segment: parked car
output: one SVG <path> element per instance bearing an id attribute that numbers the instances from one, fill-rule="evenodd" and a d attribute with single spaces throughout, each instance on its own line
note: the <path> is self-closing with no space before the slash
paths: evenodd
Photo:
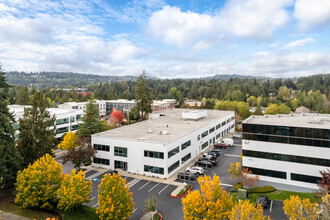
<path id="1" fill-rule="evenodd" d="M 211 155 L 205 154 L 204 153 L 203 158 L 205 158 L 213 160 L 217 160 L 215 155 Z"/>
<path id="2" fill-rule="evenodd" d="M 114 174 L 118 174 L 118 171 L 116 170 L 113 170 L 109 171 L 109 174 L 112 175 Z"/>
<path id="3" fill-rule="evenodd" d="M 263 208 L 268 208 L 269 202 L 268 197 L 265 195 L 261 195 L 257 198 L 256 205 L 259 203 Z"/>
<path id="4" fill-rule="evenodd" d="M 210 151 L 211 152 L 205 153 L 204 152 L 203 157 L 206 156 L 210 156 L 217 157 L 219 156 L 215 153 Z"/>
<path id="5" fill-rule="evenodd" d="M 230 147 L 234 146 L 234 142 L 233 139 L 229 138 L 224 138 L 221 143 L 224 143 L 228 146 L 226 147 Z"/>
<path id="6" fill-rule="evenodd" d="M 204 160 L 200 160 L 202 161 L 197 161 L 195 164 L 195 166 L 208 167 L 213 167 L 213 164 L 211 162 Z"/>
<path id="7" fill-rule="evenodd" d="M 196 179 L 196 177 L 194 173 L 193 172 L 185 171 L 186 172 L 182 172 L 178 173 L 178 178 L 181 179 L 187 179 L 192 180 Z"/>
<path id="8" fill-rule="evenodd" d="M 214 157 L 210 158 L 208 158 L 202 157 L 204 158 L 199 158 L 198 161 L 207 161 L 211 163 L 212 163 L 213 166 L 216 166 L 217 165 L 217 161 Z"/>
<path id="9" fill-rule="evenodd" d="M 223 143 L 217 143 L 219 144 L 214 144 L 214 148 L 227 148 L 227 144 Z"/>
<path id="10" fill-rule="evenodd" d="M 196 174 L 200 175 L 204 174 L 204 169 L 201 167 L 197 166 L 193 166 L 188 168 L 187 167 L 186 171 Z"/>
<path id="11" fill-rule="evenodd" d="M 221 156 L 220 151 L 221 150 L 215 148 L 210 151 L 209 152 L 209 153 L 213 153 L 217 155 L 217 157 Z"/>

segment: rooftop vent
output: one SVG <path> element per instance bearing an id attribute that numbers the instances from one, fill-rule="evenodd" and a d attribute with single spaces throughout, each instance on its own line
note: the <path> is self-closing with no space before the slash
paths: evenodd
<path id="1" fill-rule="evenodd" d="M 168 135 L 168 131 L 166 130 L 162 130 L 161 132 L 160 130 L 160 135 Z"/>
<path id="2" fill-rule="evenodd" d="M 150 129 L 149 128 L 148 133 L 152 133 L 152 130 Z"/>
<path id="3" fill-rule="evenodd" d="M 207 111 L 205 110 L 192 110 L 194 111 L 182 112 L 182 118 L 185 119 L 197 120 L 206 116 L 207 116 Z"/>

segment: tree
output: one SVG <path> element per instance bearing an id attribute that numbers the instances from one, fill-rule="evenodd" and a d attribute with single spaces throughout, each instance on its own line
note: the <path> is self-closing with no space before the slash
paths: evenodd
<path id="1" fill-rule="evenodd" d="M 120 111 L 115 110 L 115 111 L 112 112 L 110 116 L 110 119 L 111 123 L 117 125 L 123 121 L 124 116 L 122 112 Z"/>
<path id="2" fill-rule="evenodd" d="M 258 175 L 254 175 L 253 176 L 252 171 L 248 170 L 248 168 L 243 168 L 242 171 L 242 182 L 243 186 L 245 186 L 249 188 L 251 188 L 255 186 L 256 181 L 260 180 Z"/>
<path id="3" fill-rule="evenodd" d="M 68 150 L 74 148 L 76 148 L 78 146 L 77 143 L 76 144 L 78 138 L 76 134 L 71 131 L 69 131 L 64 137 L 62 142 L 58 145 L 58 148 L 62 150 Z"/>
<path id="4" fill-rule="evenodd" d="M 255 205 L 249 202 L 249 200 L 242 200 L 237 203 L 236 203 L 232 209 L 230 214 L 229 215 L 229 220 L 263 220 L 268 219 L 270 220 L 270 218 L 263 215 L 263 209 L 261 205 L 259 203 L 256 208 Z"/>
<path id="5" fill-rule="evenodd" d="M 154 195 L 152 198 L 145 200 L 145 206 L 144 210 L 147 212 L 154 212 L 156 211 L 156 207 L 157 199 Z"/>
<path id="6" fill-rule="evenodd" d="M 59 189 L 57 194 L 58 194 L 59 201 L 57 206 L 59 210 L 68 211 L 72 211 L 74 208 L 86 203 L 90 202 L 90 195 L 92 188 L 92 184 L 91 180 L 89 181 L 85 181 L 85 172 L 81 171 L 80 170 L 77 174 L 75 169 L 72 169 L 70 175 L 65 174 L 60 189 Z"/>
<path id="7" fill-rule="evenodd" d="M 285 200 L 283 203 L 283 209 L 288 216 L 292 219 L 303 220 L 309 220 L 307 219 L 316 220 L 318 217 L 319 209 L 316 203 L 311 203 L 309 199 L 300 199 L 299 196 L 290 196 L 290 199 Z"/>
<path id="8" fill-rule="evenodd" d="M 297 107 L 298 109 L 299 105 L 299 100 L 296 98 L 295 98 L 291 100 L 290 103 L 292 110 L 295 111 Z"/>
<path id="9" fill-rule="evenodd" d="M 289 98 L 290 96 L 290 89 L 289 89 L 285 86 L 281 86 L 278 90 L 278 98 L 283 101 Z"/>
<path id="10" fill-rule="evenodd" d="M 26 86 L 21 86 L 16 99 L 16 104 L 23 105 L 28 105 L 30 101 L 28 89 Z"/>
<path id="11" fill-rule="evenodd" d="M 175 99 L 176 99 L 176 100 L 178 104 L 179 107 L 183 102 L 183 99 L 182 94 L 176 87 L 172 87 L 169 91 L 168 94 L 170 98 Z"/>
<path id="12" fill-rule="evenodd" d="M 79 124 L 79 128 L 77 132 L 77 135 L 82 138 L 88 137 L 90 138 L 92 134 L 98 133 L 106 130 L 106 127 L 104 123 L 102 123 L 99 119 L 99 115 L 98 108 L 90 99 L 90 101 L 86 106 L 86 113 L 82 118 L 83 123 Z"/>
<path id="13" fill-rule="evenodd" d="M 247 102 L 249 105 L 250 106 L 255 106 L 257 103 L 257 98 L 254 96 L 249 96 L 251 97 L 247 98 Z"/>
<path id="14" fill-rule="evenodd" d="M 330 190 L 330 169 L 328 169 L 324 171 L 320 171 L 320 173 L 322 177 L 321 181 L 319 181 L 318 186 L 320 190 L 323 195 L 327 194 Z"/>
<path id="15" fill-rule="evenodd" d="M 330 207 L 330 195 L 328 194 L 327 194 L 322 197 L 322 201 L 319 205 L 320 209 L 320 219 L 323 220 L 329 220 L 330 218 L 330 211 L 329 213 Z"/>
<path id="16" fill-rule="evenodd" d="M 126 182 L 126 180 L 122 178 L 119 174 L 109 175 L 111 174 L 105 174 L 99 186 L 98 195 L 99 207 L 96 211 L 100 219 L 112 219 L 116 220 L 123 219 L 128 219 L 131 215 L 133 210 L 134 204 L 132 198 L 132 194 L 129 190 L 129 186 Z"/>
<path id="17" fill-rule="evenodd" d="M 15 141 L 14 136 L 15 132 L 13 128 L 13 123 L 14 125 L 15 120 L 13 116 L 9 111 L 7 104 L 8 95 L 7 90 L 10 87 L 7 83 L 6 76 L 2 69 L 0 63 L 0 188 L 7 188 L 13 186 L 16 179 L 17 172 L 20 168 L 22 162 L 22 158 L 15 146 Z"/>
<path id="18" fill-rule="evenodd" d="M 81 164 L 90 164 L 91 162 L 91 158 L 95 156 L 96 150 L 92 147 L 91 143 L 90 138 L 79 138 L 77 141 L 77 146 L 79 147 L 69 148 L 64 155 L 60 157 L 63 161 L 62 164 L 64 164 L 70 161 L 74 164 L 74 166 L 78 171 L 80 168 Z"/>
<path id="19" fill-rule="evenodd" d="M 227 170 L 230 175 L 232 179 L 237 179 L 239 180 L 242 174 L 242 167 L 240 162 L 235 162 L 237 163 L 233 163 L 230 165 L 230 169 Z"/>
<path id="20" fill-rule="evenodd" d="M 267 108 L 266 109 L 265 114 L 269 115 L 273 115 L 278 114 L 278 105 L 276 104 L 269 104 Z"/>
<path id="21" fill-rule="evenodd" d="M 137 106 L 134 106 L 130 111 L 129 116 L 130 120 L 139 120 L 140 118 L 140 113 Z"/>
<path id="22" fill-rule="evenodd" d="M 254 113 L 252 114 L 257 115 L 263 115 L 260 105 L 258 105 Z"/>
<path id="23" fill-rule="evenodd" d="M 141 115 L 142 120 L 145 120 L 146 115 L 152 111 L 151 104 L 152 106 L 152 98 L 151 98 L 149 93 L 149 89 L 146 82 L 146 78 L 145 71 L 143 71 L 143 73 L 139 76 L 135 89 L 135 97 L 136 105 Z"/>
<path id="24" fill-rule="evenodd" d="M 185 198 L 182 198 L 184 217 L 186 219 L 223 219 L 228 217 L 233 206 L 233 201 L 231 197 L 223 189 L 220 185 L 220 181 L 218 176 L 214 175 L 213 179 L 209 176 L 204 176 L 198 177 L 198 182 L 201 187 L 201 192 L 196 190 L 189 192 Z"/>
<path id="25" fill-rule="evenodd" d="M 55 115 L 51 116 L 48 111 L 46 107 L 46 102 L 43 93 L 38 90 L 34 95 L 32 101 L 32 108 L 25 108 L 23 118 L 19 118 L 19 130 L 18 149 L 24 159 L 24 165 L 26 168 L 28 164 L 31 164 L 39 158 L 46 154 L 53 154 L 52 150 L 54 149 L 57 143 L 56 135 L 56 131 L 54 127 L 55 119 Z"/>
<path id="26" fill-rule="evenodd" d="M 16 197 L 15 202 L 20 205 L 24 208 L 34 208 L 51 209 L 55 207 L 58 201 L 57 192 L 60 187 L 63 176 L 62 171 L 62 167 L 50 154 L 46 154 L 22 171 L 19 171 L 17 177 L 16 190 L 18 193 Z"/>
<path id="27" fill-rule="evenodd" d="M 278 106 L 278 114 L 289 114 L 291 111 L 290 107 L 289 107 L 283 103 L 282 104 Z"/>
<path id="28" fill-rule="evenodd" d="M 237 106 L 238 112 L 239 115 L 241 119 L 245 119 L 249 117 L 251 114 L 249 110 L 249 105 L 247 103 L 243 102 L 238 102 Z"/>

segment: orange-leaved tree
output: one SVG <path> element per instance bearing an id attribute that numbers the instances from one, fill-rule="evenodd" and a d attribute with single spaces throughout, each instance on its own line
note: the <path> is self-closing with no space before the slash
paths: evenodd
<path id="1" fill-rule="evenodd" d="M 58 146 L 58 148 L 64 150 L 68 150 L 74 148 L 78 146 L 76 142 L 77 142 L 78 136 L 70 130 L 65 136 L 63 139 L 63 140 Z"/>
<path id="2" fill-rule="evenodd" d="M 120 111 L 116 110 L 112 112 L 110 116 L 110 119 L 111 123 L 116 125 L 122 122 L 124 117 L 123 113 Z"/>
<path id="3" fill-rule="evenodd" d="M 196 190 L 189 192 L 185 198 L 182 198 L 184 217 L 186 219 L 219 219 L 228 218 L 231 210 L 234 204 L 231 196 L 225 191 L 223 189 L 220 185 L 220 181 L 218 176 L 214 175 L 213 179 L 209 176 L 205 176 L 198 177 L 198 182 L 201 188 L 201 192 Z"/>
<path id="4" fill-rule="evenodd" d="M 243 186 L 246 186 L 247 188 L 251 188 L 255 186 L 256 185 L 256 181 L 258 181 L 260 179 L 258 175 L 255 175 L 251 172 L 253 171 L 248 170 L 248 168 L 243 168 L 242 173 L 242 182 Z"/>
<path id="5" fill-rule="evenodd" d="M 266 216 L 263 215 L 263 209 L 261 205 L 259 203 L 255 208 L 255 205 L 247 200 L 242 200 L 238 202 L 240 203 L 236 203 L 232 209 L 230 214 L 229 216 L 229 220 L 266 220 L 264 219 L 270 220 L 270 218 Z"/>
<path id="6" fill-rule="evenodd" d="M 98 195 L 98 199 L 99 207 L 96 212 L 99 216 L 100 219 L 128 219 L 131 215 L 133 210 L 134 204 L 132 198 L 132 194 L 129 190 L 129 186 L 126 182 L 126 180 L 122 178 L 119 174 L 109 175 L 111 174 L 106 174 L 102 179 L 101 183 L 99 186 Z"/>
<path id="7" fill-rule="evenodd" d="M 92 184 L 91 180 L 89 181 L 85 181 L 85 172 L 81 171 L 80 170 L 77 174 L 75 169 L 72 169 L 70 175 L 65 174 L 65 175 L 60 188 L 58 191 L 58 194 L 59 202 L 57 206 L 60 210 L 67 211 L 72 211 L 74 208 L 79 206 L 90 201 L 90 195 L 92 188 Z"/>
<path id="8" fill-rule="evenodd" d="M 15 202 L 20 205 L 24 208 L 32 208 L 53 209 L 56 205 L 58 200 L 57 193 L 58 189 L 60 188 L 63 177 L 62 171 L 62 167 L 53 157 L 47 154 L 37 160 L 31 165 L 31 164 L 25 169 L 21 172 L 19 170 L 17 177 L 16 190 L 18 193 L 16 197 Z"/>
<path id="9" fill-rule="evenodd" d="M 318 218 L 318 214 L 320 211 L 316 203 L 312 203 L 309 199 L 302 199 L 298 196 L 290 196 L 290 199 L 285 200 L 283 203 L 283 209 L 288 216 L 293 220 L 293 219 L 302 220 L 315 220 Z"/>

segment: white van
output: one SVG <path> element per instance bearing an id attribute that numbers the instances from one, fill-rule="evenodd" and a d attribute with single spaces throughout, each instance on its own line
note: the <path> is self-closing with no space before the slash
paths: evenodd
<path id="1" fill-rule="evenodd" d="M 233 139 L 228 138 L 224 138 L 221 142 L 227 144 L 227 147 L 231 147 L 234 146 L 234 142 Z"/>

